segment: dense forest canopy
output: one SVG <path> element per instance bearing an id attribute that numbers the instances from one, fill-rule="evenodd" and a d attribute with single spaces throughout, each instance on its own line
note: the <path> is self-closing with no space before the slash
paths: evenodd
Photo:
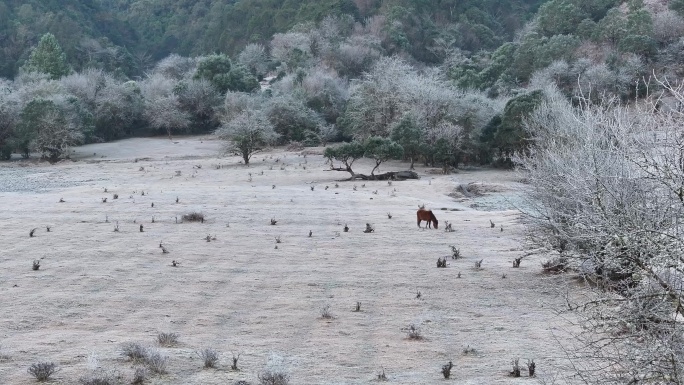
<path id="1" fill-rule="evenodd" d="M 5 159 L 12 153 L 39 151 L 47 158 L 58 159 L 70 145 L 144 134 L 208 133 L 237 121 L 251 122 L 277 144 L 295 142 L 310 145 L 342 140 L 365 140 L 373 136 L 396 139 L 405 148 L 403 158 L 447 168 L 466 162 L 510 166 L 513 155 L 526 151 L 531 139 L 523 127 L 525 119 L 545 99 L 539 90 L 552 83 L 567 97 L 576 102 L 584 94 L 594 101 L 612 96 L 624 102 L 644 97 L 649 75 L 675 80 L 684 73 L 684 6 L 682 1 L 556 0 L 462 1 L 452 0 L 271 0 L 227 1 L 152 0 L 26 1 L 0 0 L 0 77 L 4 78 L 0 92 L 0 152 Z M 41 133 L 59 128 L 37 112 L 36 106 L 50 106 L 51 117 L 69 123 L 68 140 L 58 143 L 38 143 L 54 136 Z"/>
<path id="2" fill-rule="evenodd" d="M 267 44 L 275 33 L 283 33 L 297 25 L 320 22 L 326 16 L 350 15 L 360 23 L 370 17 L 381 16 L 387 19 L 388 47 L 391 52 L 406 48 L 417 60 L 433 63 L 442 59 L 439 51 L 451 46 L 474 52 L 483 49 L 494 49 L 504 42 L 512 40 L 515 34 L 535 12 L 543 0 L 479 1 L 442 0 L 438 1 L 412 0 L 383 1 L 377 0 L 253 0 L 247 1 L 191 0 L 2 0 L 0 6 L 0 76 L 13 78 L 32 48 L 46 31 L 54 34 L 64 49 L 73 68 L 77 70 L 94 65 L 112 71 L 120 71 L 128 76 L 138 75 L 155 62 L 173 53 L 185 56 L 194 56 L 218 52 L 235 55 L 249 43 Z"/>

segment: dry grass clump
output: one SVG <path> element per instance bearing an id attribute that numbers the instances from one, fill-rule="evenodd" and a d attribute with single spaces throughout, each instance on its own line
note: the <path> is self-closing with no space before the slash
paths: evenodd
<path id="1" fill-rule="evenodd" d="M 0 345 L 0 361 L 4 361 L 12 359 L 11 358 L 11 357 L 3 348 L 1 343 Z"/>
<path id="2" fill-rule="evenodd" d="M 445 379 L 449 379 L 450 377 L 452 367 L 453 369 L 453 365 L 452 361 L 449 361 L 449 363 L 443 366 L 442 369 L 442 373 Z"/>
<path id="3" fill-rule="evenodd" d="M 97 371 L 99 372 L 92 373 L 86 376 L 79 379 L 79 385 L 116 385 L 120 383 L 119 380 L 122 377 L 115 372 L 111 372 Z"/>
<path id="4" fill-rule="evenodd" d="M 331 312 L 330 307 L 330 305 L 327 305 L 323 307 L 321 311 L 321 318 L 324 319 L 333 319 L 334 317 Z"/>
<path id="5" fill-rule="evenodd" d="M 129 342 L 131 343 L 126 343 L 121 346 L 121 351 L 123 355 L 133 362 L 145 364 L 152 372 L 159 374 L 163 374 L 167 373 L 168 357 L 161 354 L 158 350 L 145 347 L 138 343 Z M 136 378 L 142 378 L 144 381 L 144 373 L 136 371 Z"/>
<path id="6" fill-rule="evenodd" d="M 196 212 L 190 212 L 192 213 L 184 214 L 182 217 L 183 222 L 199 222 L 203 223 L 205 219 L 204 215 L 202 213 Z"/>
<path id="7" fill-rule="evenodd" d="M 144 363 L 146 358 L 148 354 L 148 349 L 140 344 L 132 342 L 127 342 L 129 343 L 124 343 L 121 347 L 121 352 L 123 356 L 132 361 L 137 362 Z"/>
<path id="8" fill-rule="evenodd" d="M 461 254 L 460 249 L 453 245 L 450 245 L 450 246 L 452 253 L 452 259 L 457 259 L 461 258 L 462 255 Z"/>
<path id="9" fill-rule="evenodd" d="M 422 334 L 419 328 L 418 329 L 415 325 L 411 324 L 408 328 L 407 330 L 408 338 L 411 340 L 422 340 L 423 338 Z"/>
<path id="10" fill-rule="evenodd" d="M 383 368 L 382 372 L 377 375 L 377 380 L 380 381 L 388 381 L 388 379 L 385 373 L 385 372 Z"/>
<path id="11" fill-rule="evenodd" d="M 509 373 L 510 376 L 515 377 L 519 377 L 521 376 L 521 372 L 519 364 L 519 358 L 518 360 L 517 358 L 512 360 L 512 371 L 510 372 Z"/>
<path id="12" fill-rule="evenodd" d="M 202 360 L 205 368 L 215 368 L 218 363 L 219 359 L 219 354 L 216 350 L 209 348 L 205 348 L 197 352 L 197 354 Z"/>
<path id="13" fill-rule="evenodd" d="M 164 355 L 156 349 L 150 349 L 145 360 L 147 367 L 153 372 L 157 374 L 166 374 L 167 372 L 168 357 Z"/>
<path id="14" fill-rule="evenodd" d="M 172 346 L 178 343 L 179 336 L 177 333 L 165 332 L 160 332 L 157 336 L 157 342 L 162 346 Z"/>
<path id="15" fill-rule="evenodd" d="M 56 372 L 57 368 L 56 364 L 52 362 L 37 362 L 39 363 L 34 363 L 27 369 L 28 373 L 32 375 L 37 381 L 41 382 L 46 381 Z"/>
<path id="16" fill-rule="evenodd" d="M 268 370 L 261 373 L 258 377 L 260 385 L 289 385 L 289 375 L 281 371 Z"/>
<path id="17" fill-rule="evenodd" d="M 131 383 L 131 384 L 136 385 L 140 385 L 144 383 L 147 378 L 147 370 L 143 367 L 139 367 L 135 369 Z"/>

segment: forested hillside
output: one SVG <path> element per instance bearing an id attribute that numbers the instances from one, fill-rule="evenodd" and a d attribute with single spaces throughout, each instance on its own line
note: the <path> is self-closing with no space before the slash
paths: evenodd
<path id="1" fill-rule="evenodd" d="M 522 120 L 544 100 L 540 89 L 554 83 L 570 100 L 583 93 L 596 101 L 613 96 L 624 102 L 645 96 L 649 76 L 674 79 L 684 74 L 684 32 L 684 1 L 552 0 L 468 1 L 446 0 L 325 0 L 177 1 L 165 0 L 17 1 L 0 1 L 1 75 L 6 78 L 0 97 L 0 147 L 5 158 L 14 150 L 26 155 L 39 149 L 44 157 L 59 158 L 68 145 L 153 133 L 207 133 L 249 117 L 256 126 L 275 133 L 265 136 L 279 143 L 297 142 L 312 145 L 334 140 L 364 140 L 374 136 L 391 139 L 404 146 L 404 157 L 444 167 L 476 162 L 511 166 L 511 156 L 526 149 L 530 141 Z M 62 135 L 40 135 L 58 128 L 55 122 L 69 122 L 70 133 Z M 36 139 L 70 138 L 57 144 Z M 266 77 L 271 81 L 265 89 L 257 83 Z"/>
<path id="2" fill-rule="evenodd" d="M 50 32 L 56 36 L 66 53 L 70 64 L 76 71 L 88 66 L 95 66 L 111 71 L 120 71 L 129 76 L 138 75 L 149 66 L 172 53 L 189 57 L 216 52 L 236 54 L 249 43 L 267 44 L 273 34 L 287 31 L 296 25 L 319 22 L 326 16 L 351 15 L 358 23 L 376 15 L 385 19 L 384 28 L 389 35 L 385 47 L 390 54 L 405 49 L 420 61 L 434 63 L 442 60 L 446 47 L 457 47 L 474 52 L 483 49 L 494 49 L 504 42 L 512 40 L 515 33 L 534 13 L 542 0 L 481 1 L 442 0 L 438 1 L 405 0 L 393 1 L 367 0 L 261 0 L 239 1 L 211 0 L 86 0 L 45 1 L 41 0 L 1 0 L 0 5 L 0 76 L 12 78 L 35 44 L 44 33 Z"/>

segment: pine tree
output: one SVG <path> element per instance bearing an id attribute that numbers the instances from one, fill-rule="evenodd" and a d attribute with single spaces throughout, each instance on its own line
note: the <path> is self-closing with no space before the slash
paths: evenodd
<path id="1" fill-rule="evenodd" d="M 40 41 L 31 53 L 29 58 L 22 68 L 28 72 L 39 72 L 49 74 L 53 79 L 57 79 L 70 73 L 70 69 L 66 60 L 66 56 L 54 35 L 50 33 L 47 33 L 42 36 Z"/>

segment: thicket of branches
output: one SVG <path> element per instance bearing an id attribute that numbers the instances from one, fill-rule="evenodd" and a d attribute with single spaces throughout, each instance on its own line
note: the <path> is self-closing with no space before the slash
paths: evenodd
<path id="1" fill-rule="evenodd" d="M 682 304 L 684 292 L 684 133 L 681 129 L 684 119 L 679 107 L 684 100 L 684 88 L 660 82 L 662 92 L 626 107 L 612 98 L 595 104 L 589 97 L 575 109 L 555 87 L 547 87 L 541 104 L 527 121 L 527 127 L 534 140 L 527 157 L 520 159 L 529 180 L 529 198 L 526 218 L 531 241 L 560 254 L 594 286 L 595 290 L 578 298 L 575 292 L 568 301 L 569 310 L 576 313 L 580 332 L 566 348 L 576 371 L 585 384 L 684 383 L 684 308 Z"/>

